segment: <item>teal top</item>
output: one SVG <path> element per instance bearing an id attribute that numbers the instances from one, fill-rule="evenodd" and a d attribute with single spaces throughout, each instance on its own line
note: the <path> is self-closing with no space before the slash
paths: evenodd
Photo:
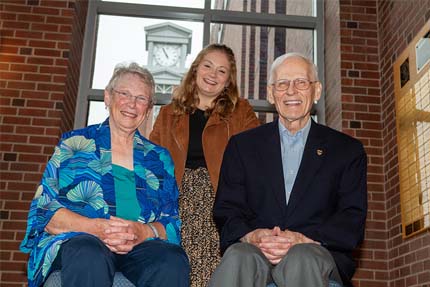
<path id="1" fill-rule="evenodd" d="M 125 219 L 133 221 L 137 221 L 141 211 L 137 198 L 136 191 L 135 179 L 135 175 L 134 171 L 115 164 L 112 164 L 114 180 L 116 203 L 116 216 Z"/>

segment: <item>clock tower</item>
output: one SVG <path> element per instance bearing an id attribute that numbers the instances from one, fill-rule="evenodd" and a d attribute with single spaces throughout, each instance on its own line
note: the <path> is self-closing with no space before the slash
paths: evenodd
<path id="1" fill-rule="evenodd" d="M 153 75 L 156 83 L 156 93 L 171 94 L 173 87 L 179 84 L 186 70 L 185 65 L 186 56 L 191 52 L 192 31 L 188 29 L 170 22 L 162 23 L 145 27 L 146 37 L 146 48 L 148 51 L 148 63 L 147 67 Z"/>

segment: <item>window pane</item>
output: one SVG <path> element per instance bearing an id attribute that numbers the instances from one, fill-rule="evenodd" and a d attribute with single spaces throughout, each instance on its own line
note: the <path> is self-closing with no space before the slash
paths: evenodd
<path id="1" fill-rule="evenodd" d="M 245 98 L 254 99 L 266 99 L 266 88 L 270 71 L 270 66 L 275 58 L 287 52 L 299 52 L 312 59 L 314 54 L 314 41 L 313 30 L 295 29 L 290 29 L 277 27 L 259 26 L 230 25 L 224 24 L 213 24 L 211 27 L 211 42 L 223 43 L 231 47 L 235 54 L 238 71 L 238 83 L 241 96 Z"/>
<path id="2" fill-rule="evenodd" d="M 88 114 L 87 125 L 97 124 L 103 122 L 109 115 L 108 111 L 105 107 L 105 105 L 103 101 L 89 101 L 89 110 Z"/>
<path id="3" fill-rule="evenodd" d="M 156 0 L 158 1 L 150 0 L 103 0 L 101 1 L 118 2 L 130 3 L 139 4 L 146 4 L 153 5 L 168 6 L 179 7 L 198 8 L 204 8 L 204 1 L 206 0 L 187 0 L 183 1 L 171 0 Z"/>
<path id="4" fill-rule="evenodd" d="M 237 0 L 233 1 L 229 0 L 212 0 L 212 9 L 233 11 L 256 12 L 262 13 L 277 14 L 282 14 L 304 16 L 315 16 L 315 0 L 258 0 L 260 1 L 252 0 Z"/>
<path id="5" fill-rule="evenodd" d="M 167 86 L 178 84 L 181 78 L 202 47 L 203 39 L 203 23 L 182 21 L 168 21 L 160 19 L 100 15 L 98 28 L 94 75 L 91 88 L 104 89 L 110 78 L 117 63 L 134 61 L 145 66 L 153 73 L 156 83 L 161 85 L 156 90 L 169 90 Z"/>

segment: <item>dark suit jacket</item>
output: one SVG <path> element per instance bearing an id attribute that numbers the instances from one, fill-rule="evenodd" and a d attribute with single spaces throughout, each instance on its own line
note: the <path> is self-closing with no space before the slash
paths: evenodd
<path id="1" fill-rule="evenodd" d="M 270 123 L 237 135 L 231 138 L 225 150 L 214 208 L 214 218 L 220 232 L 221 248 L 222 252 L 249 232 L 258 228 L 272 228 L 278 225 L 282 230 L 287 229 L 301 233 L 314 240 L 321 242 L 332 254 L 345 284 L 348 285 L 355 271 L 355 264 L 351 255 L 352 250 L 363 240 L 367 206 L 367 188 L 366 184 L 367 162 L 366 154 L 361 143 L 352 137 L 316 123 L 312 121 L 301 162 L 288 205 L 286 203 L 278 121 Z"/>

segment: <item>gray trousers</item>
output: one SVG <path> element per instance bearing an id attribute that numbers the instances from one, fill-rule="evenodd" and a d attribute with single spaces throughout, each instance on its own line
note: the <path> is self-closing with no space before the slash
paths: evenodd
<path id="1" fill-rule="evenodd" d="M 264 287 L 270 283 L 274 283 L 279 287 L 324 287 L 329 286 L 329 279 L 342 282 L 333 258 L 327 249 L 317 244 L 298 244 L 292 247 L 284 258 L 276 265 L 272 265 L 258 248 L 253 245 L 246 243 L 236 243 L 228 248 L 223 257 L 220 264 L 214 272 L 210 281 L 210 287 Z"/>

